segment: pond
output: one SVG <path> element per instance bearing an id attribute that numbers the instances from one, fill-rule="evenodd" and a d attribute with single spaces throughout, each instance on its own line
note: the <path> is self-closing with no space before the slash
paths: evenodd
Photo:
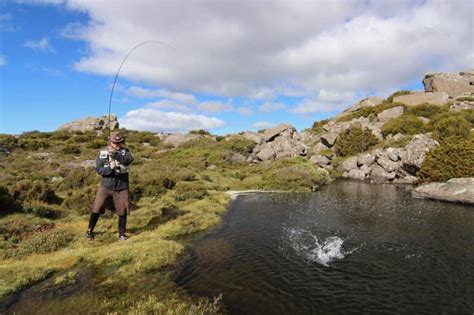
<path id="1" fill-rule="evenodd" d="M 191 293 L 211 297 L 222 294 L 223 301 L 230 314 L 254 313 L 261 314 L 369 313 L 410 313 L 425 314 L 446 313 L 451 314 L 472 313 L 474 309 L 474 207 L 432 201 L 412 199 L 409 187 L 349 181 L 336 181 L 313 193 L 255 193 L 242 195 L 232 202 L 220 227 L 198 239 L 189 249 L 189 257 L 174 281 Z"/>

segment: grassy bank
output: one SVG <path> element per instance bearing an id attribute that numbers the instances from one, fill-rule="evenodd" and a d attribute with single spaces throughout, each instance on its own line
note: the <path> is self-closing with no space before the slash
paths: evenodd
<path id="1" fill-rule="evenodd" d="M 31 289 L 47 292 L 51 288 L 66 292 L 75 286 L 84 287 L 83 282 L 91 286 L 88 290 L 75 290 L 49 303 L 41 303 L 34 305 L 39 312 L 58 312 L 62 310 L 83 310 L 85 306 L 101 313 L 141 313 L 173 310 L 177 313 L 219 313 L 220 302 L 187 295 L 172 280 L 173 272 L 183 256 L 186 239 L 217 225 L 230 199 L 224 191 L 252 189 L 312 191 L 327 180 L 327 173 L 315 167 L 304 158 L 285 159 L 269 164 L 252 165 L 244 162 L 236 162 L 229 158 L 234 152 L 247 156 L 255 144 L 236 135 L 228 138 L 204 136 L 177 148 L 170 148 L 151 133 L 125 131 L 128 145 L 134 154 L 135 160 L 131 175 L 131 189 L 134 209 L 128 223 L 129 242 L 117 242 L 117 219 L 110 214 L 101 217 L 96 230 L 96 241 L 87 242 L 82 238 L 88 222 L 88 213 L 100 179 L 93 167 L 96 150 L 105 144 L 104 136 L 92 132 L 80 133 L 54 132 L 50 133 L 32 132 L 16 137 L 1 135 L 0 140 L 13 154 L 0 160 L 0 260 L 0 300 L 5 300 L 34 285 Z"/>

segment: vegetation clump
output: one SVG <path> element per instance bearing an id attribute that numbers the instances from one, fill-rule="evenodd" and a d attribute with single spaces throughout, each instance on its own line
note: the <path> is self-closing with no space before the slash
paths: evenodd
<path id="1" fill-rule="evenodd" d="M 362 152 L 366 151 L 377 144 L 378 140 L 376 136 L 372 133 L 372 131 L 366 128 L 362 130 L 361 126 L 354 124 L 349 128 L 339 135 L 335 145 L 335 151 L 337 155 L 342 157 L 355 155 Z"/>
<path id="2" fill-rule="evenodd" d="M 470 131 L 472 127 L 472 123 L 470 123 L 462 113 L 443 113 L 436 116 L 432 124 L 432 128 L 434 133 L 434 137 L 439 140 L 446 139 L 450 137 L 460 137 L 465 139 L 469 137 Z"/>
<path id="3" fill-rule="evenodd" d="M 427 132 L 424 124 L 418 117 L 411 115 L 403 115 L 388 122 L 383 125 L 382 130 L 382 134 L 385 138 L 390 134 L 394 135 L 398 133 L 409 135 L 421 134 Z"/>
<path id="4" fill-rule="evenodd" d="M 331 119 L 323 119 L 325 120 L 315 121 L 310 129 L 312 133 L 318 135 L 322 133 L 324 131 L 323 126 L 327 124 L 330 120 Z"/>
<path id="5" fill-rule="evenodd" d="M 474 177 L 474 140 L 472 137 L 468 139 L 460 137 L 450 137 L 442 141 L 439 146 L 429 152 L 421 167 L 420 171 L 417 174 L 424 182 L 441 182 L 446 181 L 452 178 L 463 177 Z"/>

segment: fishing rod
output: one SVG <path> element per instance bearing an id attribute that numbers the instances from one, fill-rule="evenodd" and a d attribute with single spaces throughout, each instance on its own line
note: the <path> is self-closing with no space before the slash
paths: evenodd
<path id="1" fill-rule="evenodd" d="M 116 73 L 112 87 L 110 96 L 109 100 L 108 115 L 108 120 L 109 138 L 111 134 L 111 114 L 112 100 L 115 87 L 119 74 L 125 62 L 128 58 L 135 50 L 144 45 L 153 43 L 162 45 L 172 49 L 175 50 L 175 48 L 164 42 L 153 40 L 149 40 L 151 41 L 145 41 L 140 43 L 135 46 L 130 50 L 122 61 Z"/>

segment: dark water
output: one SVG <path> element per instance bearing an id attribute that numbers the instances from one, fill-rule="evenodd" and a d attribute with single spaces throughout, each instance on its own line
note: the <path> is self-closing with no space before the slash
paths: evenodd
<path id="1" fill-rule="evenodd" d="M 192 293 L 213 297 L 222 293 L 224 303 L 231 314 L 316 314 L 337 313 L 474 314 L 474 207 L 413 199 L 407 188 L 388 185 L 372 185 L 360 182 L 341 181 L 333 183 L 315 194 L 252 194 L 240 196 L 232 203 L 221 227 L 198 240 L 190 250 L 190 258 L 176 279 L 177 283 Z"/>

